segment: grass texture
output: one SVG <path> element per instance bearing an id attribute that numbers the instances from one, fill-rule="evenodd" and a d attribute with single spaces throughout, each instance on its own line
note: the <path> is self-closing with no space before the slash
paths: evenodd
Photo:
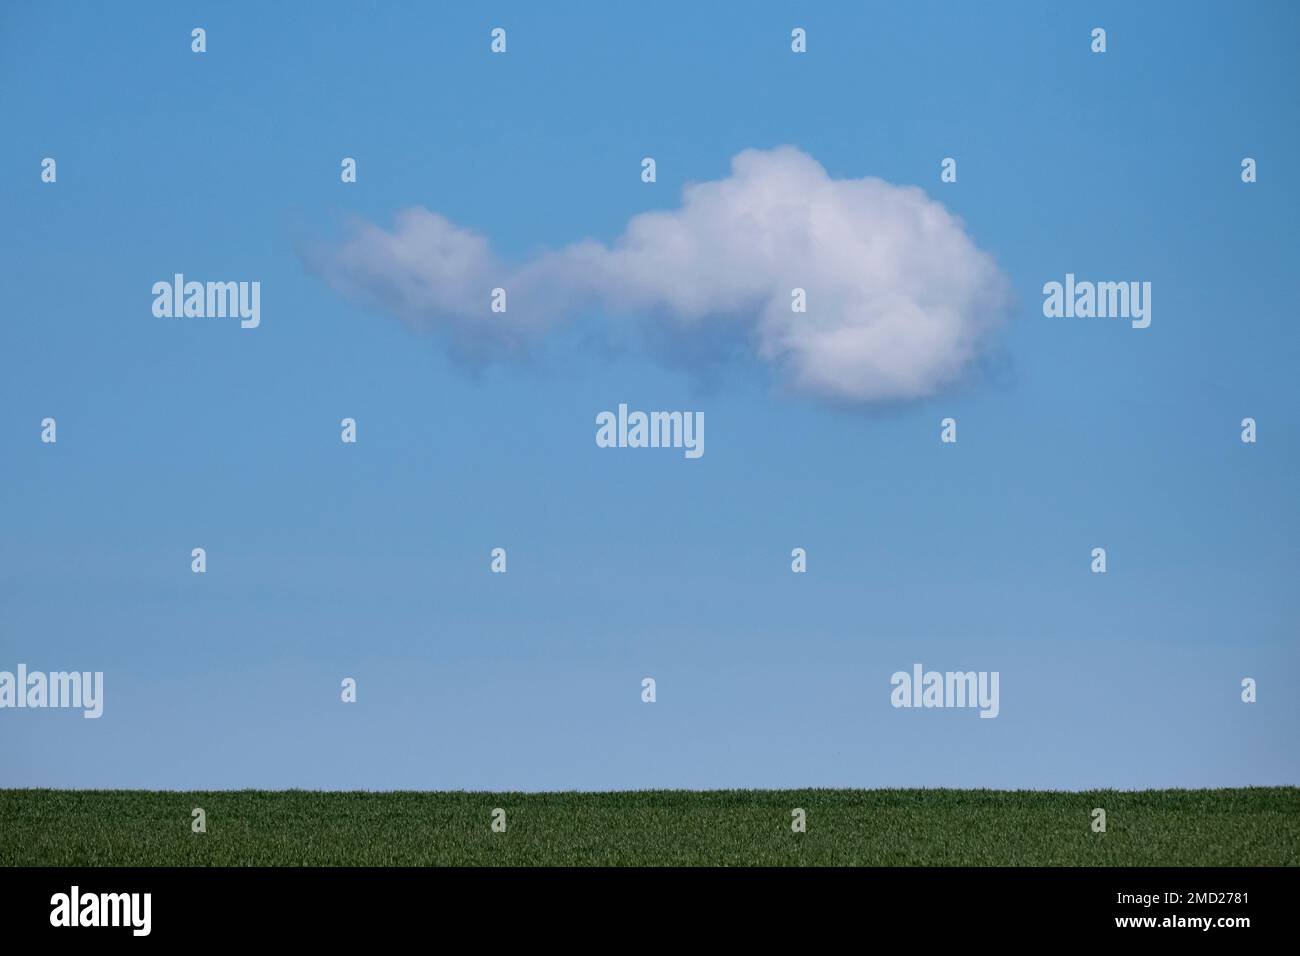
<path id="1" fill-rule="evenodd" d="M 1296 865 L 1300 860 L 1300 787 L 1197 790 L 1058 792 L 969 790 L 758 790 L 561 793 L 230 791 L 191 792 L 0 789 L 0 865 L 127 866 L 521 866 L 846 866 L 850 865 L 923 866 L 1105 866 Z M 205 810 L 207 833 L 191 832 L 194 807 Z M 1092 809 L 1106 810 L 1106 833 L 1092 832 Z M 793 808 L 806 810 L 807 832 L 791 830 Z M 492 832 L 493 809 L 505 809 L 506 832 Z"/>

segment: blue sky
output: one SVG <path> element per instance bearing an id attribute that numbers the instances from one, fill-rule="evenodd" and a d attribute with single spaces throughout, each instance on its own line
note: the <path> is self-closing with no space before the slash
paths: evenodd
<path id="1" fill-rule="evenodd" d="M 1295 5 L 744 5 L 311 5 L 9 5 L 0 12 L 4 322 L 0 324 L 0 669 L 103 670 L 105 713 L 0 710 L 0 786 L 530 789 L 769 786 L 1160 787 L 1300 783 L 1296 472 L 1300 437 L 1293 280 L 1297 243 Z M 941 201 L 1007 279 L 1013 299 L 977 368 L 931 397 L 855 406 L 792 391 L 761 361 L 692 369 L 636 346 L 607 348 L 570 325 L 525 359 L 467 368 L 442 341 L 338 293 L 304 251 L 422 206 L 484 236 L 513 263 L 588 238 L 611 243 L 637 213 L 678 208 L 683 184 L 726 178 L 738 152 L 796 145 L 836 179 L 874 176 Z M 594 416 L 617 405 L 705 412 L 707 454 L 596 448 Z M 1000 714 L 891 708 L 889 675 L 912 666 L 1001 672 Z M 261 325 L 153 317 L 151 286 L 178 271 L 197 279 L 261 281 Z M 1153 283 L 1153 324 L 1043 317 L 1041 286 L 1066 275 Z M 939 443 L 939 419 L 958 419 L 958 444 Z M 341 157 L 358 158 L 358 183 L 339 182 Z M 489 30 L 507 28 L 508 53 L 489 53 Z M 508 549 L 508 574 L 489 572 L 491 548 Z M 342 677 L 358 679 L 358 703 L 339 702 Z M 942 157 L 958 158 L 958 182 L 939 182 Z M 357 419 L 358 444 L 339 442 L 341 418 Z M 790 573 L 791 548 L 807 548 L 808 573 Z M 808 30 L 808 53 L 790 53 L 792 27 Z M 1107 28 L 1108 52 L 1089 52 L 1092 27 Z M 190 573 L 191 548 L 207 549 L 208 573 Z M 58 419 L 57 445 L 39 442 L 44 417 Z M 1090 573 L 1090 551 L 1107 548 L 1108 573 Z M 1242 157 L 1258 160 L 1259 182 L 1241 183 Z M 1258 443 L 1239 441 L 1244 416 L 1258 420 Z M 658 182 L 641 182 L 641 157 L 656 157 Z M 190 52 L 194 26 L 207 28 L 208 53 Z M 58 182 L 40 182 L 44 156 L 58 159 Z M 1245 676 L 1258 680 L 1258 703 L 1239 700 Z M 642 677 L 657 679 L 657 702 L 641 703 Z"/>

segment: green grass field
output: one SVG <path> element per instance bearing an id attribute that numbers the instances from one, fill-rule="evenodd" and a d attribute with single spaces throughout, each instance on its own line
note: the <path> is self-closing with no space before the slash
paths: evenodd
<path id="1" fill-rule="evenodd" d="M 233 791 L 201 792 L 0 790 L 0 865 L 216 865 L 1296 865 L 1300 860 L 1300 787 L 1205 790 L 1060 792 L 963 790 L 654 791 L 611 793 L 540 793 Z M 1106 810 L 1107 833 L 1093 833 L 1090 826 L 1093 807 Z M 791 832 L 792 808 L 806 810 L 807 833 Z M 192 833 L 192 809 L 205 810 L 207 833 Z M 506 810 L 506 833 L 491 831 L 492 810 Z"/>

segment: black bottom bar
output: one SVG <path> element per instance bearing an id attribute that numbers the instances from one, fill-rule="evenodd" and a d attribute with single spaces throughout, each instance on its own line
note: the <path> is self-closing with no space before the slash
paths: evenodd
<path id="1" fill-rule="evenodd" d="M 1226 943 L 1250 933 L 1286 930 L 1293 871 L 1261 868 L 1183 869 L 338 869 L 92 869 L 18 868 L 0 871 L 0 910 L 6 939 L 76 935 L 83 942 L 113 939 L 240 941 L 400 942 L 419 930 L 486 932 L 495 940 L 521 934 L 536 941 L 567 938 L 575 931 L 611 930 L 628 941 L 657 938 L 665 946 L 682 942 L 676 931 L 698 926 L 703 932 L 764 939 L 846 931 L 872 938 L 905 930 L 927 941 L 960 937 L 985 941 L 1104 935 L 1181 939 L 1195 936 Z"/>

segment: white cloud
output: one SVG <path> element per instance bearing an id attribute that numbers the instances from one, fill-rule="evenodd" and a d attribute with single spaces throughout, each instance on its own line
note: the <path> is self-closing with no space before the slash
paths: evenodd
<path id="1" fill-rule="evenodd" d="M 990 256 L 975 247 L 959 220 L 917 187 L 899 187 L 876 178 L 834 181 L 812 157 L 790 146 L 769 150 L 747 150 L 734 157 L 729 178 L 686 186 L 679 209 L 636 215 L 613 245 L 585 240 L 510 268 L 495 259 L 485 239 L 423 209 L 405 210 L 391 233 L 366 224 L 347 241 L 315 258 L 315 264 L 340 290 L 378 305 L 419 329 L 440 330 L 462 353 L 485 356 L 520 348 L 567 315 L 596 308 L 611 321 L 640 316 L 676 336 L 708 335 L 724 327 L 796 389 L 836 401 L 872 402 L 923 397 L 957 381 L 977 356 L 1007 305 L 1007 283 Z M 498 286 L 508 289 L 509 309 L 505 315 L 489 313 L 489 291 Z M 791 312 L 791 289 L 799 287 L 807 292 L 807 313 Z"/>

